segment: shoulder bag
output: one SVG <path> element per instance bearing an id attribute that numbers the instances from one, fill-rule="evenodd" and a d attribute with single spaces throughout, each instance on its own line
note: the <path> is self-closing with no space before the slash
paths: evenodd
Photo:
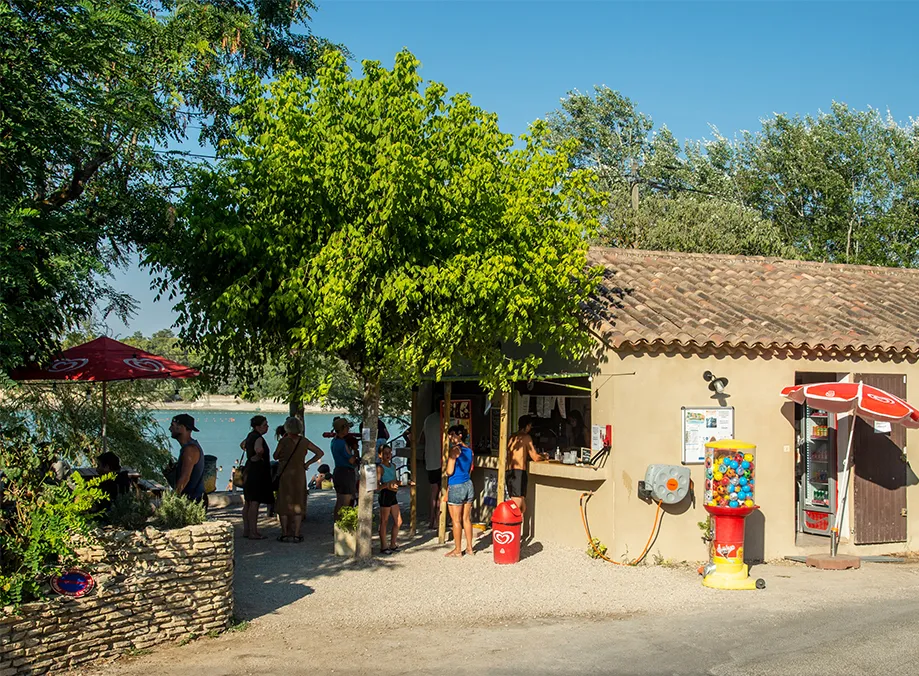
<path id="1" fill-rule="evenodd" d="M 276 492 L 279 490 L 280 479 L 289 464 L 289 463 L 293 456 L 296 452 L 300 444 L 303 440 L 303 437 L 300 437 L 293 451 L 287 460 L 284 465 L 280 470 L 277 475 L 272 478 L 272 490 Z"/>

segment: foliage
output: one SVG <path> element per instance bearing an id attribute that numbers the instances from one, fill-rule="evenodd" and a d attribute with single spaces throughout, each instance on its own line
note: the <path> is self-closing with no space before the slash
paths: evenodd
<path id="1" fill-rule="evenodd" d="M 60 444 L 63 459 L 73 464 L 95 465 L 95 458 L 101 452 L 102 388 L 100 383 L 66 383 L 12 385 L 5 390 L 0 405 L 0 425 L 31 425 L 42 438 L 56 439 Z M 123 466 L 135 469 L 148 478 L 160 477 L 160 469 L 170 461 L 169 441 L 148 407 L 156 398 L 154 389 L 145 381 L 131 382 L 112 382 L 107 384 L 107 449 L 117 454 Z"/>
<path id="2" fill-rule="evenodd" d="M 358 511 L 357 507 L 345 506 L 339 510 L 339 516 L 335 523 L 342 530 L 352 533 L 356 531 L 358 526 Z"/>
<path id="3" fill-rule="evenodd" d="M 167 492 L 163 497 L 154 515 L 154 523 L 157 527 L 168 530 L 183 528 L 189 526 L 204 523 L 206 516 L 204 505 L 190 500 L 186 497 L 172 492 Z"/>
<path id="4" fill-rule="evenodd" d="M 114 527 L 126 530 L 143 530 L 147 525 L 149 519 L 154 513 L 153 507 L 147 498 L 138 496 L 133 490 L 118 496 L 113 500 L 106 513 L 107 522 Z"/>
<path id="5" fill-rule="evenodd" d="M 99 478 L 85 483 L 77 474 L 72 479 L 73 488 L 57 484 L 51 472 L 52 463 L 67 453 L 58 442 L 42 442 L 21 426 L 0 430 L 0 469 L 3 473 L 4 488 L 0 505 L 0 533 L 3 543 L 0 553 L 0 606 L 17 605 L 41 597 L 42 585 L 48 577 L 77 562 L 76 539 L 91 540 L 93 506 L 105 495 L 98 487 Z"/>
<path id="6" fill-rule="evenodd" d="M 919 240 L 915 239 L 919 202 L 919 127 L 914 121 L 904 127 L 873 109 L 859 111 L 834 101 L 829 112 L 801 117 L 778 115 L 764 121 L 760 132 L 745 134 L 735 148 L 737 156 L 737 181 L 745 201 L 778 225 L 787 243 L 796 248 L 804 259 L 893 266 L 915 266 L 919 260 Z"/>
<path id="7" fill-rule="evenodd" d="M 31 0 L 10 0 L 0 4 L 0 88 L 4 98 L 0 116 L 0 216 L 5 235 L 0 239 L 0 370 L 51 356 L 64 332 L 92 314 L 95 304 L 123 316 L 135 309 L 132 300 L 106 283 L 106 273 L 124 261 L 131 248 L 167 234 L 173 217 L 172 203 L 185 184 L 189 158 L 163 149 L 184 141 L 187 131 L 198 128 L 200 142 L 217 143 L 229 134 L 229 112 L 235 101 L 229 78 L 242 69 L 268 79 L 281 70 L 313 74 L 317 56 L 331 46 L 309 34 L 306 27 L 315 5 L 309 0 L 245 0 L 229 3 L 200 0 L 88 0 L 42 3 Z"/>
<path id="8" fill-rule="evenodd" d="M 666 126 L 655 131 L 651 117 L 641 112 L 628 97 L 606 87 L 596 87 L 592 96 L 572 91 L 562 102 L 562 108 L 549 116 L 554 143 L 561 144 L 575 140 L 580 144 L 570 160 L 573 167 L 595 171 L 601 187 L 609 196 L 598 237 L 598 243 L 614 246 L 691 252 L 794 257 L 794 249 L 785 241 L 779 228 L 756 210 L 746 207 L 739 197 L 733 175 L 737 156 L 731 144 L 717 133 L 715 140 L 702 143 L 687 143 L 683 149 Z M 639 208 L 635 210 L 632 203 L 633 188 L 637 191 Z"/>
<path id="9" fill-rule="evenodd" d="M 697 525 L 702 534 L 702 540 L 707 543 L 712 541 L 714 537 L 714 527 L 711 515 L 708 515 L 704 521 L 697 522 Z"/>
<path id="10" fill-rule="evenodd" d="M 606 555 L 608 550 L 607 546 L 603 545 L 598 538 L 592 538 L 591 544 L 587 549 L 587 555 L 594 559 L 598 559 Z"/>
<path id="11" fill-rule="evenodd" d="M 665 126 L 656 130 L 650 117 L 640 112 L 629 98 L 605 87 L 597 87 L 592 96 L 573 91 L 549 118 L 556 144 L 576 139 L 581 145 L 572 158 L 572 167 L 592 169 L 611 198 L 603 215 L 599 242 L 613 246 L 746 255 L 755 254 L 824 261 L 910 267 L 919 264 L 919 241 L 915 236 L 919 205 L 919 126 L 914 120 L 903 126 L 873 110 L 859 111 L 834 101 L 829 112 L 803 116 L 776 114 L 764 120 L 759 131 L 745 132 L 734 142 L 713 131 L 713 139 L 680 144 Z M 632 188 L 638 190 L 638 210 L 632 203 Z"/>
<path id="12" fill-rule="evenodd" d="M 268 85 L 253 76 L 241 80 L 242 103 L 234 112 L 236 136 L 221 146 L 217 165 L 197 172 L 170 242 L 151 250 L 149 260 L 159 268 L 164 293 L 175 282 L 184 299 L 178 306 L 183 339 L 215 358 L 225 373 L 275 353 L 296 360 L 315 353 L 340 357 L 362 382 L 363 422 L 373 430 L 363 460 L 371 464 L 383 374 L 413 383 L 430 370 L 441 376 L 459 357 L 467 358 L 491 392 L 534 374 L 540 358 L 509 359 L 502 345 L 532 342 L 552 345 L 564 357 L 580 356 L 590 345 L 578 309 L 596 285 L 598 275 L 587 267 L 585 234 L 593 231 L 592 213 L 601 201 L 587 172 L 568 172 L 567 145 L 552 152 L 544 124 L 535 124 L 518 149 L 498 127 L 496 117 L 472 105 L 468 94 L 447 99 L 445 86 L 430 82 L 422 93 L 417 59 L 403 50 L 390 71 L 366 60 L 362 78 L 353 78 L 340 54 L 328 53 L 315 81 L 289 74 Z M 359 556 L 369 556 L 370 495 L 362 495 Z"/>

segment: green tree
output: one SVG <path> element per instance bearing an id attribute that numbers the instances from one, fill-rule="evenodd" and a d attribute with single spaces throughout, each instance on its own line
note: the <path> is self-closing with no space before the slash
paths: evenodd
<path id="1" fill-rule="evenodd" d="M 572 167 L 595 171 L 601 187 L 609 197 L 597 238 L 599 243 L 613 246 L 709 253 L 792 256 L 794 252 L 772 220 L 745 206 L 736 179 L 737 155 L 735 146 L 716 132 L 712 141 L 687 143 L 684 148 L 665 125 L 656 131 L 651 117 L 639 111 L 633 100 L 607 87 L 596 87 L 592 96 L 571 91 L 560 108 L 549 116 L 553 139 L 557 144 L 576 140 L 579 144 L 572 156 Z"/>
<path id="2" fill-rule="evenodd" d="M 95 307 L 124 316 L 134 309 L 132 300 L 106 283 L 107 272 L 125 261 L 127 253 L 168 231 L 176 192 L 185 184 L 187 158 L 163 149 L 184 140 L 188 131 L 198 130 L 200 142 L 218 143 L 228 134 L 229 112 L 235 100 L 227 79 L 243 68 L 265 78 L 288 68 L 306 74 L 314 72 L 317 56 L 330 46 L 305 29 L 314 4 L 308 0 L 243 0 L 233 3 L 198 0 L 86 0 L 56 3 L 27 0 L 0 2 L 0 313 L 0 368 L 7 369 L 51 355 L 64 334 L 91 315 Z"/>
<path id="3" fill-rule="evenodd" d="M 290 75 L 268 85 L 253 77 L 243 82 L 243 101 L 236 111 L 236 137 L 221 146 L 217 166 L 199 171 L 170 243 L 151 251 L 150 260 L 164 272 L 163 291 L 174 281 L 185 300 L 178 305 L 183 337 L 226 365 L 254 363 L 274 350 L 316 352 L 340 357 L 362 382 L 363 421 L 371 430 L 362 461 L 372 467 L 382 380 L 394 376 L 410 384 L 431 370 L 441 375 L 460 356 L 470 359 L 491 391 L 508 386 L 509 381 L 532 374 L 540 359 L 508 360 L 500 343 L 536 342 L 554 346 L 564 355 L 581 355 L 590 344 L 581 324 L 580 303 L 590 295 L 598 276 L 586 267 L 586 234 L 592 234 L 598 198 L 590 173 L 568 170 L 569 143 L 552 152 L 544 124 L 536 124 L 519 148 L 499 129 L 496 117 L 473 106 L 467 94 L 447 99 L 445 86 L 431 82 L 422 90 L 416 59 L 402 51 L 390 71 L 371 61 L 363 62 L 363 78 L 353 78 L 340 55 L 329 54 L 315 81 Z M 361 494 L 358 557 L 369 557 L 372 494 Z"/>
<path id="4" fill-rule="evenodd" d="M 858 111 L 835 101 L 829 112 L 807 117 L 778 115 L 765 121 L 760 132 L 746 134 L 737 146 L 738 164 L 737 179 L 745 201 L 781 228 L 783 239 L 799 251 L 801 256 L 812 260 L 897 266 L 916 266 L 919 252 L 916 224 L 919 213 L 919 128 L 913 123 L 904 128 L 875 110 Z"/>

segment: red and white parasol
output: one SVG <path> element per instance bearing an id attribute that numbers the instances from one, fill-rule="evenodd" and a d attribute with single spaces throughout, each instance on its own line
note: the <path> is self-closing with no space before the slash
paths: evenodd
<path id="1" fill-rule="evenodd" d="M 19 381 L 43 381 L 54 380 L 102 382 L 102 435 L 103 451 L 106 447 L 107 399 L 107 382 L 123 380 L 154 379 L 181 379 L 200 376 L 197 370 L 104 336 L 61 352 L 46 366 L 32 364 L 13 370 L 10 374 L 11 379 Z"/>
<path id="2" fill-rule="evenodd" d="M 878 388 L 861 383 L 839 382 L 827 382 L 786 387 L 782 390 L 781 395 L 793 401 L 836 414 L 843 413 L 854 414 L 870 422 L 884 422 L 903 425 L 908 428 L 919 429 L 919 409 L 892 394 Z M 851 454 L 855 425 L 853 420 L 849 427 L 849 435 L 841 482 L 842 488 L 842 495 L 831 542 L 832 553 L 835 555 L 839 535 L 838 526 L 842 521 L 847 500 Z"/>

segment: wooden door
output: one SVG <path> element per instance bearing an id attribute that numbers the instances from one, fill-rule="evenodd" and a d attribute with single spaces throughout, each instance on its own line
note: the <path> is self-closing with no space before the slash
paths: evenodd
<path id="1" fill-rule="evenodd" d="M 853 453 L 855 474 L 854 491 L 855 544 L 869 544 L 895 542 L 905 542 L 907 538 L 906 499 L 907 464 L 904 460 L 905 438 L 905 428 L 900 425 L 893 425 L 890 432 L 878 432 L 874 426 L 857 417 Z M 906 379 L 905 375 L 855 374 L 855 380 L 884 390 L 906 400 Z"/>

